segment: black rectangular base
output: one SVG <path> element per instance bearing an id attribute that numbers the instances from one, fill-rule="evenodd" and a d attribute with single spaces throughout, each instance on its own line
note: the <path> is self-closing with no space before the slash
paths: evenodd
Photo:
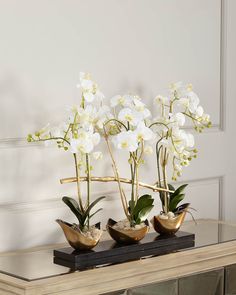
<path id="1" fill-rule="evenodd" d="M 161 255 L 173 252 L 177 250 L 193 247 L 194 243 L 195 235 L 190 233 L 182 232 L 178 232 L 172 236 L 158 236 L 157 233 L 148 233 L 143 240 L 136 244 L 128 245 L 121 245 L 112 240 L 102 241 L 96 247 L 89 251 L 77 251 L 70 247 L 56 250 L 54 250 L 54 263 L 68 267 L 74 270 L 82 270 L 84 269 L 102 265 L 119 263 L 139 259 L 148 256 L 154 256 Z"/>

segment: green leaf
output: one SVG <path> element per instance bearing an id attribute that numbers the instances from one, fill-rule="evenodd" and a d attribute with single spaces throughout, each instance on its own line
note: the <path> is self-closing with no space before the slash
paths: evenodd
<path id="1" fill-rule="evenodd" d="M 83 214 L 80 209 L 79 205 L 75 199 L 68 197 L 64 196 L 62 199 L 63 202 L 67 205 L 77 218 L 80 224 L 83 224 Z"/>
<path id="2" fill-rule="evenodd" d="M 101 197 L 97 198 L 96 200 L 91 203 L 90 204 L 88 208 L 86 210 L 84 214 L 85 214 L 86 217 L 86 219 L 89 214 L 92 208 L 100 201 L 106 197 L 104 196 Z"/>
<path id="3" fill-rule="evenodd" d="M 138 216 L 136 220 L 136 224 L 139 224 L 147 219 L 148 215 L 153 208 L 155 206 L 153 205 L 149 206 L 143 208 L 139 211 Z"/>
<path id="4" fill-rule="evenodd" d="M 169 211 L 174 212 L 176 209 L 178 204 L 184 199 L 185 195 L 186 194 L 179 194 L 177 195 L 173 198 L 170 200 L 169 207 Z"/>
<path id="5" fill-rule="evenodd" d="M 183 185 L 182 185 L 178 188 L 174 191 L 176 192 L 170 194 L 170 200 L 176 196 L 180 194 L 182 193 L 180 192 L 184 192 L 183 191 L 187 186 L 189 184 L 185 184 Z"/>
<path id="6" fill-rule="evenodd" d="M 169 184 L 168 185 L 168 189 L 172 191 L 175 191 L 175 189 L 173 185 Z M 172 194 L 171 192 L 170 194 Z"/>
<path id="7" fill-rule="evenodd" d="M 154 200 L 151 195 L 146 194 L 142 196 L 138 199 L 138 200 L 134 208 L 133 212 L 134 218 L 137 218 L 139 214 L 140 211 L 144 208 L 148 206 L 151 206 L 153 204 Z"/>
<path id="8" fill-rule="evenodd" d="M 90 219 L 96 214 L 101 211 L 103 210 L 103 208 L 99 208 L 99 209 L 94 212 L 94 213 L 90 215 Z"/>
<path id="9" fill-rule="evenodd" d="M 135 205 L 135 201 L 130 200 L 129 203 L 129 208 L 128 209 L 130 214 L 134 209 Z"/>

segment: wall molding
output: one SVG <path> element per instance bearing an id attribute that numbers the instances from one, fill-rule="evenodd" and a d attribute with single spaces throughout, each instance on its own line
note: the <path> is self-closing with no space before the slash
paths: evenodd
<path id="1" fill-rule="evenodd" d="M 226 125 L 225 123 L 226 119 L 226 66 L 227 58 L 226 54 L 227 50 L 227 42 L 226 38 L 227 34 L 226 15 L 226 0 L 221 0 L 221 18 L 220 23 L 221 21 L 220 30 L 220 115 L 220 121 L 219 128 L 221 131 L 225 131 Z"/>
<path id="2" fill-rule="evenodd" d="M 52 210 L 60 208 L 66 208 L 60 198 L 53 197 L 55 198 L 50 198 L 42 200 L 37 201 L 25 202 L 14 202 L 0 203 L 0 211 L 10 212 L 14 214 L 16 213 L 41 211 L 48 210 Z M 223 192 L 224 176 L 220 175 L 222 176 L 218 176 L 203 178 L 192 179 L 181 181 L 175 182 L 175 184 L 179 185 L 184 183 L 188 183 L 190 187 L 193 186 L 209 185 L 215 183 L 219 183 L 219 219 L 223 219 Z M 111 190 L 109 191 L 103 191 L 92 195 L 95 197 L 103 195 L 107 196 L 106 202 L 114 201 L 114 198 L 118 200 L 119 198 L 118 194 L 118 190 Z M 131 191 L 130 189 L 126 189 L 125 192 Z"/>

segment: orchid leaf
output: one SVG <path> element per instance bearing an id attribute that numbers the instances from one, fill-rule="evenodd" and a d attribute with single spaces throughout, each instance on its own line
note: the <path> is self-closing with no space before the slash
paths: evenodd
<path id="1" fill-rule="evenodd" d="M 181 194 L 177 195 L 173 198 L 170 199 L 169 206 L 169 211 L 174 212 L 176 209 L 178 204 L 184 199 L 185 195 L 186 194 Z"/>
<path id="2" fill-rule="evenodd" d="M 138 216 L 136 220 L 136 224 L 141 224 L 139 223 L 144 222 L 147 218 L 151 210 L 153 209 L 154 205 L 150 205 L 152 206 L 148 206 L 143 208 L 139 211 Z"/>
<path id="3" fill-rule="evenodd" d="M 175 190 L 174 193 L 170 193 L 170 200 L 176 196 L 182 193 L 187 186 L 189 184 L 186 184 L 182 185 Z"/>
<path id="4" fill-rule="evenodd" d="M 79 205 L 75 199 L 65 196 L 62 199 L 63 202 L 67 205 L 77 218 L 80 224 L 83 223 L 83 214 L 80 209 Z"/>
<path id="5" fill-rule="evenodd" d="M 84 214 L 87 216 L 88 216 L 93 207 L 100 201 L 106 197 L 104 196 L 97 198 L 96 200 L 91 203 L 90 204 L 86 210 Z"/>
<path id="6" fill-rule="evenodd" d="M 154 200 L 151 195 L 146 194 L 142 196 L 138 199 L 138 200 L 134 208 L 133 212 L 134 218 L 138 218 L 139 215 L 143 208 L 144 209 L 146 207 L 151 206 L 153 204 Z"/>
<path id="7" fill-rule="evenodd" d="M 103 208 L 100 208 L 97 210 L 89 216 L 90 218 L 90 219 L 99 212 L 103 210 Z"/>

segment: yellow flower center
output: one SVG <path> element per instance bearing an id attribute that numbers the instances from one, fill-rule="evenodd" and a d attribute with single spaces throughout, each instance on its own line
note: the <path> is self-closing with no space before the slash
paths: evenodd
<path id="1" fill-rule="evenodd" d="M 125 115 L 125 119 L 130 122 L 131 120 L 132 122 L 133 118 L 130 114 L 126 114 L 128 115 Z"/>
<path id="2" fill-rule="evenodd" d="M 128 147 L 128 143 L 126 142 L 122 142 L 121 144 L 122 148 L 127 148 Z"/>

